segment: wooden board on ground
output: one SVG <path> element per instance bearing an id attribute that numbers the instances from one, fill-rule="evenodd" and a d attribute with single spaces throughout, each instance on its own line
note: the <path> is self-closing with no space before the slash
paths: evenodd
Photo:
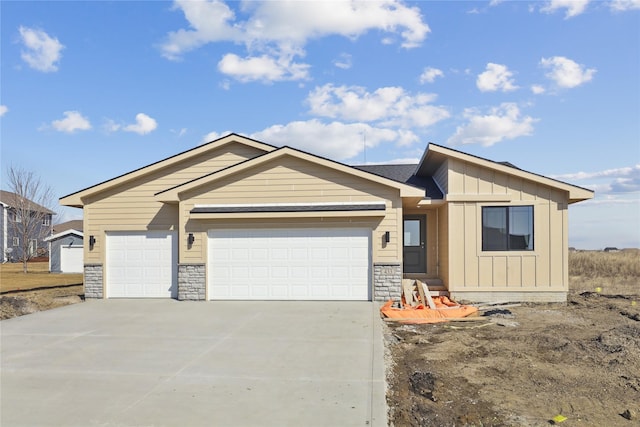
<path id="1" fill-rule="evenodd" d="M 402 287 L 403 293 L 405 300 L 406 303 L 412 306 L 416 306 L 417 304 L 416 299 L 415 301 L 413 290 L 415 281 L 411 279 L 403 279 L 402 282 Z"/>
<path id="2" fill-rule="evenodd" d="M 436 309 L 436 306 L 431 296 L 427 285 L 419 280 L 415 280 L 418 288 L 418 292 L 423 302 L 423 304 L 428 304 L 428 306 L 432 309 Z"/>

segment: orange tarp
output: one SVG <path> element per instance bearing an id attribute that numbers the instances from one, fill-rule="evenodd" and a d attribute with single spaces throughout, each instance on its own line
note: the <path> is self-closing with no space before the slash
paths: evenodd
<path id="1" fill-rule="evenodd" d="M 437 309 L 432 309 L 421 304 L 415 307 L 405 304 L 403 308 L 392 308 L 393 300 L 389 300 L 380 310 L 383 315 L 388 318 L 397 319 L 402 322 L 401 318 L 407 320 L 402 323 L 434 323 L 443 322 L 458 318 L 462 318 L 478 312 L 478 308 L 466 305 L 460 305 L 452 301 L 447 296 L 437 296 L 432 297 Z"/>

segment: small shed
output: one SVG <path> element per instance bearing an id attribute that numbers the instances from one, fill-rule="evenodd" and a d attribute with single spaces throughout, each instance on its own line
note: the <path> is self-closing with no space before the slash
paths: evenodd
<path id="1" fill-rule="evenodd" d="M 45 239 L 49 244 L 49 271 L 52 273 L 82 273 L 84 265 L 83 254 L 83 240 L 82 221 L 71 221 L 68 223 L 60 224 L 54 227 L 54 233 Z"/>

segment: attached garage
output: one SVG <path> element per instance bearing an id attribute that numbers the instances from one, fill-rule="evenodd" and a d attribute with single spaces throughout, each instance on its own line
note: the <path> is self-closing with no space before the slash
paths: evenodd
<path id="1" fill-rule="evenodd" d="M 371 228 L 249 228 L 211 230 L 208 233 L 208 275 L 209 299 L 249 300 L 371 300 Z"/>
<path id="2" fill-rule="evenodd" d="M 106 297 L 111 298 L 175 298 L 177 294 L 177 240 L 174 232 L 160 231 L 149 231 L 145 232 L 106 232 Z"/>

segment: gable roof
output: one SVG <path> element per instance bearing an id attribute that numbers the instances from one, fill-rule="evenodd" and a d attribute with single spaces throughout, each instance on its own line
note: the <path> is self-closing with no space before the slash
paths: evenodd
<path id="1" fill-rule="evenodd" d="M 15 207 L 16 201 L 22 197 L 17 194 L 9 191 L 0 190 L 0 202 L 3 206 L 11 208 Z M 55 213 L 49 209 L 28 199 L 25 198 L 26 206 L 30 211 L 42 212 L 54 215 Z"/>
<path id="2" fill-rule="evenodd" d="M 380 165 L 360 165 L 352 166 L 358 169 L 397 181 L 418 187 L 424 189 L 426 197 L 432 199 L 443 199 L 443 194 L 431 176 L 421 176 L 415 175 L 418 164 L 410 164 L 388 165 L 382 164 Z"/>
<path id="3" fill-rule="evenodd" d="M 228 135 L 186 151 L 180 153 L 116 177 L 62 197 L 60 199 L 60 204 L 67 206 L 82 207 L 82 198 L 87 196 L 121 184 L 126 182 L 157 171 L 168 166 L 203 154 L 210 151 L 216 150 L 230 143 L 239 143 L 259 149 L 266 152 L 276 149 L 277 147 L 234 133 Z"/>
<path id="4" fill-rule="evenodd" d="M 382 184 L 400 190 L 401 196 L 406 196 L 423 197 L 424 191 L 420 188 L 377 175 L 328 159 L 305 152 L 286 146 L 285 146 L 262 155 L 239 163 L 220 170 L 156 193 L 156 199 L 165 202 L 170 203 L 179 201 L 179 194 L 189 190 L 194 189 L 239 172 L 286 156 L 290 156 L 327 167 L 355 176 Z"/>
<path id="5" fill-rule="evenodd" d="M 72 229 L 67 229 L 67 230 L 51 235 L 43 239 L 45 241 L 53 241 L 65 237 L 69 235 L 75 235 L 81 237 L 83 240 L 83 232 L 78 230 Z"/>
<path id="6" fill-rule="evenodd" d="M 66 222 L 53 225 L 53 233 L 60 233 L 67 230 L 72 229 L 80 231 L 83 231 L 83 220 L 71 220 Z"/>
<path id="7" fill-rule="evenodd" d="M 423 176 L 432 176 L 443 162 L 449 158 L 453 158 L 467 162 L 486 168 L 509 175 L 515 176 L 554 188 L 568 192 L 569 196 L 569 204 L 590 199 L 594 197 L 594 191 L 521 169 L 508 162 L 498 162 L 469 154 L 460 151 L 435 144 L 430 142 L 417 168 L 416 174 Z"/>

